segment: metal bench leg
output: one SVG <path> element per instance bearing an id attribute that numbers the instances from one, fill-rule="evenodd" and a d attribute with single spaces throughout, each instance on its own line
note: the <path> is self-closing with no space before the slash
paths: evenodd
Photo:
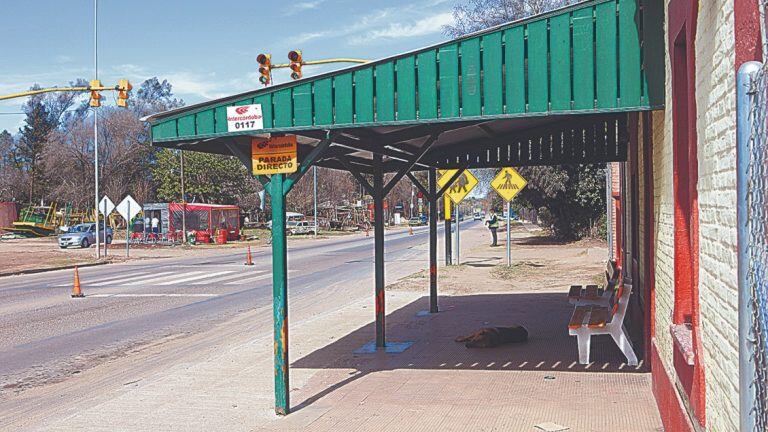
<path id="1" fill-rule="evenodd" d="M 576 331 L 577 340 L 579 353 L 579 364 L 589 364 L 590 352 L 591 335 L 588 330 L 584 328 Z"/>
<path id="2" fill-rule="evenodd" d="M 627 364 L 630 366 L 638 366 L 638 360 L 634 352 L 629 339 L 627 335 L 626 331 L 623 326 L 618 326 L 613 329 L 610 333 L 614 340 L 617 345 L 627 359 Z"/>

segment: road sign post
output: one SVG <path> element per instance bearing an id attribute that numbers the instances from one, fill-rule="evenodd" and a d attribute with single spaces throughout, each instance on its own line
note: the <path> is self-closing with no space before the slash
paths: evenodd
<path id="1" fill-rule="evenodd" d="M 128 194 L 114 209 L 123 217 L 126 222 L 126 256 L 129 257 L 129 255 L 130 225 L 131 220 L 142 210 L 141 206 Z"/>
<path id="2" fill-rule="evenodd" d="M 460 261 L 459 247 L 460 245 L 460 214 L 459 203 L 475 188 L 478 183 L 477 178 L 468 170 L 464 170 L 460 174 L 446 191 L 445 194 L 452 202 L 456 204 L 455 210 L 456 216 L 456 264 L 458 265 Z M 437 182 L 440 187 L 444 187 L 460 170 L 455 169 L 440 170 L 440 176 Z M 446 211 L 446 243 L 450 244 L 450 214 Z M 446 208 L 450 209 L 450 202 L 446 201 Z M 446 250 L 447 254 L 447 261 L 450 252 Z"/>
<path id="3" fill-rule="evenodd" d="M 506 245 L 507 265 L 511 267 L 511 200 L 527 185 L 527 181 L 512 167 L 505 167 L 498 173 L 491 183 L 492 188 L 497 192 L 506 203 Z"/>
<path id="4" fill-rule="evenodd" d="M 102 199 L 99 204 L 99 212 L 103 213 L 104 219 L 104 227 L 103 231 L 104 243 L 104 255 L 106 258 L 107 252 L 107 243 L 106 239 L 107 237 L 106 230 L 108 219 L 108 217 L 116 207 L 109 197 L 105 195 Z M 99 247 L 99 236 L 100 234 L 98 212 L 96 218 L 96 239 L 97 247 Z"/>

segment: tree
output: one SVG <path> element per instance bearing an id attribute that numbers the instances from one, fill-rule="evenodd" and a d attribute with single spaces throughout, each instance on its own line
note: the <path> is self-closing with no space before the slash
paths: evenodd
<path id="1" fill-rule="evenodd" d="M 443 26 L 443 32 L 452 37 L 457 37 L 515 20 L 538 14 L 573 3 L 575 0 L 469 0 L 461 4 L 457 4 L 453 10 L 454 25 Z"/>
<path id="2" fill-rule="evenodd" d="M 185 192 L 189 201 L 219 204 L 227 204 L 238 203 L 245 196 L 255 193 L 254 182 L 244 166 L 238 159 L 227 156 L 190 151 L 184 153 L 185 183 Z M 156 159 L 150 169 L 157 186 L 157 199 L 164 201 L 181 201 L 181 171 L 179 151 L 167 149 L 160 149 L 155 154 Z"/>
<path id="3" fill-rule="evenodd" d="M 536 166 L 519 168 L 520 173 L 528 180 L 528 185 L 515 200 L 516 205 L 536 208 L 555 236 L 566 239 L 574 239 L 589 235 L 594 225 L 600 220 L 605 208 L 605 168 L 599 165 L 561 165 L 559 166 Z M 567 5 L 576 2 L 572 0 L 469 0 L 464 4 L 457 4 L 453 9 L 454 24 L 442 28 L 446 34 L 456 37 Z M 495 176 L 497 170 L 477 170 L 476 174 L 482 182 L 487 183 Z M 494 207 L 501 207 L 501 199 L 493 199 Z"/>
<path id="4" fill-rule="evenodd" d="M 21 109 L 26 113 L 25 125 L 19 129 L 19 137 L 15 154 L 16 161 L 28 177 L 28 198 L 30 202 L 47 197 L 47 183 L 44 169 L 42 167 L 42 156 L 50 134 L 57 129 L 63 120 L 74 114 L 68 112 L 77 97 L 77 93 L 71 92 L 58 92 L 31 96 Z M 86 85 L 84 79 L 80 79 L 70 82 L 70 86 L 81 86 Z M 30 90 L 37 90 L 41 86 L 35 85 Z"/>

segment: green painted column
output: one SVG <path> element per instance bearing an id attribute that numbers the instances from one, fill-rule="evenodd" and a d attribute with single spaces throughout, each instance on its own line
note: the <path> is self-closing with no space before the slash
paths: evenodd
<path id="1" fill-rule="evenodd" d="M 272 212 L 272 248 L 274 344 L 275 410 L 278 415 L 285 415 L 289 413 L 289 370 L 287 284 L 287 254 L 285 225 L 286 221 L 285 208 L 285 196 L 283 192 L 284 175 L 276 174 L 271 176 L 270 189 Z"/>
<path id="2" fill-rule="evenodd" d="M 376 345 L 379 349 L 385 347 L 385 301 L 384 248 L 384 235 L 383 180 L 382 157 L 380 154 L 373 154 L 374 164 L 373 186 L 374 192 L 374 236 L 375 246 L 374 250 L 375 276 L 375 301 L 376 323 Z"/>
<path id="3" fill-rule="evenodd" d="M 438 245 L 437 236 L 437 227 L 438 221 L 437 217 L 438 209 L 438 202 L 436 178 L 436 169 L 431 167 L 428 174 L 429 188 L 429 262 L 430 288 L 430 313 L 438 313 L 437 276 L 437 249 Z"/>

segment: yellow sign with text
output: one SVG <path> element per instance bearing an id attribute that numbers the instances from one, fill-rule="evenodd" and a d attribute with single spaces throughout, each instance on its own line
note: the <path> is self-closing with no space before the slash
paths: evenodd
<path id="1" fill-rule="evenodd" d="M 253 175 L 262 175 L 292 173 L 298 171 L 297 144 L 297 140 L 295 135 L 272 137 L 267 139 L 257 138 L 252 139 L 251 145 L 252 165 L 252 171 Z"/>
<path id="2" fill-rule="evenodd" d="M 491 185 L 496 192 L 507 202 L 511 201 L 527 184 L 527 182 L 513 167 L 504 167 L 492 181 Z"/>

